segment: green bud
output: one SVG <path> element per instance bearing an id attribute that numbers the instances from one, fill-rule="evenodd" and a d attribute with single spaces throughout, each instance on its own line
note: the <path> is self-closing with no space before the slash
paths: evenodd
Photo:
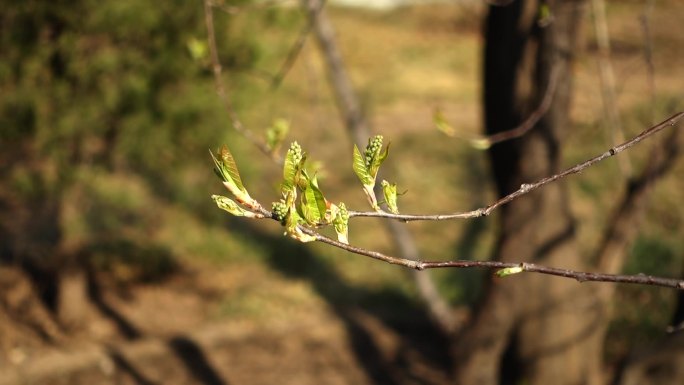
<path id="1" fill-rule="evenodd" d="M 295 164 L 299 164 L 303 158 L 303 154 L 301 146 L 296 141 L 291 144 L 291 145 L 288 151 L 288 156 L 292 156 L 292 162 Z"/>
<path id="2" fill-rule="evenodd" d="M 395 213 L 393 214 L 398 214 L 397 197 L 397 184 L 391 184 L 384 179 L 381 183 L 385 200 L 385 202 L 390 212 Z"/>
<path id="3" fill-rule="evenodd" d="M 383 140 L 383 135 L 377 135 L 369 139 L 368 144 L 364 153 L 364 155 L 366 166 L 369 170 L 371 168 L 375 160 L 380 156 L 380 152 L 382 148 Z"/>
<path id="4" fill-rule="evenodd" d="M 282 198 L 280 201 L 274 202 L 272 204 L 272 209 L 273 217 L 277 220 L 284 224 L 288 211 L 288 207 L 286 203 Z"/>
<path id="5" fill-rule="evenodd" d="M 340 242 L 348 244 L 348 226 L 349 214 L 345 205 L 342 201 L 339 205 L 335 206 L 335 212 L 333 220 L 333 225 L 335 229 L 338 239 Z"/>
<path id="6" fill-rule="evenodd" d="M 218 195 L 212 195 L 211 197 L 215 202 L 219 208 L 223 210 L 228 212 L 233 215 L 251 218 L 263 218 L 263 215 L 246 210 L 232 200 L 224 196 Z"/>

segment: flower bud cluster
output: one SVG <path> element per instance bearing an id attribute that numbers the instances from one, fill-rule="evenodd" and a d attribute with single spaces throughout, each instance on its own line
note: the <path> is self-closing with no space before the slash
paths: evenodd
<path id="1" fill-rule="evenodd" d="M 365 158 L 365 163 L 367 168 L 370 168 L 373 163 L 374 159 L 379 156 L 382 147 L 383 139 L 383 135 L 377 135 L 370 139 L 364 154 Z"/>
<path id="2" fill-rule="evenodd" d="M 289 149 L 288 152 L 288 156 L 292 156 L 292 160 L 295 165 L 300 163 L 303 157 L 301 146 L 300 146 L 296 141 L 291 144 Z"/>
<path id="3" fill-rule="evenodd" d="M 273 217 L 282 223 L 284 221 L 288 211 L 288 209 L 287 205 L 285 201 L 281 199 L 280 201 L 274 202 L 272 204 L 272 209 Z"/>
<path id="4" fill-rule="evenodd" d="M 339 206 L 338 204 L 339 211 L 338 215 L 341 220 L 345 222 L 343 223 L 347 223 L 349 219 L 349 214 L 345 204 L 342 202 L 340 202 Z"/>

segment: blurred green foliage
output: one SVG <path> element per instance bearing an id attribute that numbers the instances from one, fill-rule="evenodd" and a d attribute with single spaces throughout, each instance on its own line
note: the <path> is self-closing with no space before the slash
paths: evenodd
<path id="1" fill-rule="evenodd" d="M 206 56 L 202 54 L 202 44 L 207 39 L 202 3 L 182 1 L 157 2 L 132 0 L 110 1 L 47 1 L 27 0 L 5 7 L 0 17 L 0 162 L 3 166 L 0 170 L 0 254 L 4 260 L 31 257 L 46 259 L 63 238 L 64 196 L 74 197 L 90 235 L 99 239 L 105 235 L 118 241 L 126 236 L 126 226 L 139 226 L 138 231 L 155 227 L 155 221 L 148 218 L 160 200 L 207 212 L 208 218 L 218 218 L 208 201 L 208 194 L 197 194 L 197 186 L 214 181 L 205 155 L 207 149 L 228 139 L 226 120 L 215 92 Z M 215 19 L 221 61 L 228 71 L 243 71 L 252 68 L 261 55 L 250 28 L 258 28 L 264 16 L 244 13 L 237 16 L 219 14 Z M 156 199 L 141 198 L 137 182 L 127 183 L 127 176 L 143 177 Z M 118 183 L 102 183 L 102 174 Z M 70 194 L 77 185 L 80 192 Z"/>

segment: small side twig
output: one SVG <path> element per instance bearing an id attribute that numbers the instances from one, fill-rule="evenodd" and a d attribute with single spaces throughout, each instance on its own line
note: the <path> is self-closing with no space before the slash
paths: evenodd
<path id="1" fill-rule="evenodd" d="M 604 107 L 604 113 L 611 137 L 611 144 L 613 145 L 624 140 L 624 130 L 620 118 L 617 105 L 617 100 L 615 88 L 615 77 L 611 60 L 611 48 L 606 16 L 605 4 L 605 0 L 591 0 L 595 34 L 598 51 L 598 63 L 600 86 Z M 622 173 L 627 177 L 631 176 L 632 171 L 632 167 L 628 157 L 621 157 L 619 163 Z"/>
<path id="2" fill-rule="evenodd" d="M 557 86 L 560 71 L 556 67 L 551 74 L 545 93 L 538 107 L 528 116 L 526 120 L 516 127 L 512 129 L 500 132 L 483 138 L 490 145 L 506 141 L 524 136 L 527 132 L 531 130 L 550 108 Z"/>
<path id="3" fill-rule="evenodd" d="M 270 88 L 275 89 L 279 87 L 287 74 L 290 70 L 301 52 L 312 29 L 314 24 L 310 18 L 301 30 L 297 39 L 291 47 L 287 55 L 285 60 L 278 71 L 273 77 Z"/>
<path id="4" fill-rule="evenodd" d="M 216 41 L 213 18 L 213 2 L 210 0 L 204 0 L 204 9 L 205 21 L 207 29 L 207 33 L 208 45 L 217 94 L 223 103 L 232 125 L 235 130 L 251 142 L 264 153 L 271 156 L 271 152 L 264 142 L 260 141 L 252 131 L 244 127 L 232 105 L 222 78 L 223 69 L 219 59 Z"/>
<path id="5" fill-rule="evenodd" d="M 546 185 L 570 175 L 579 173 L 599 162 L 615 155 L 627 149 L 640 142 L 646 138 L 666 128 L 675 126 L 684 115 L 684 112 L 678 112 L 660 123 L 648 128 L 633 138 L 621 144 L 616 146 L 601 154 L 567 169 L 559 173 L 529 184 L 522 184 L 519 189 L 485 207 L 469 211 L 450 214 L 424 215 L 396 214 L 375 211 L 369 212 L 349 211 L 349 217 L 379 217 L 404 221 L 428 220 L 433 221 L 474 218 L 486 216 L 499 207 L 504 205 L 519 197 Z"/>
<path id="6" fill-rule="evenodd" d="M 647 70 L 647 80 L 651 102 L 652 115 L 655 115 L 656 99 L 655 68 L 653 57 L 653 43 L 650 20 L 653 12 L 654 0 L 648 0 L 644 7 L 643 11 L 639 18 L 642 29 L 644 42 L 644 59 Z"/>
<path id="7" fill-rule="evenodd" d="M 482 135 L 468 136 L 464 138 L 470 141 L 475 147 L 482 148 L 488 148 L 495 144 L 522 137 L 530 131 L 548 111 L 552 103 L 557 86 L 559 75 L 559 69 L 555 68 L 550 75 L 547 85 L 540 103 L 535 110 L 530 113 L 524 121 L 514 128 L 504 130 L 491 135 Z M 444 133 L 449 136 L 458 136 L 455 131 Z"/>

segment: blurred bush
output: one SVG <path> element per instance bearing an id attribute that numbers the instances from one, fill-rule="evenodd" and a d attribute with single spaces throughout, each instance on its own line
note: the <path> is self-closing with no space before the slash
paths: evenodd
<path id="1" fill-rule="evenodd" d="M 206 159 L 199 155 L 227 139 L 225 117 L 215 94 L 206 56 L 204 15 L 201 3 L 182 1 L 155 2 L 147 0 L 95 1 L 90 0 L 60 1 L 27 0 L 5 8 L 0 17 L 0 87 L 3 91 L 0 106 L 0 254 L 1 260 L 50 266 L 64 235 L 63 221 L 64 199 L 78 199 L 71 205 L 81 212 L 82 226 L 89 228 L 87 235 L 102 239 L 103 232 L 120 241 L 155 225 L 150 216 L 159 202 L 172 202 L 200 212 L 210 210 L 205 194 L 198 194 L 196 187 L 213 179 Z M 228 70 L 248 70 L 259 60 L 260 51 L 250 30 L 259 24 L 249 20 L 261 17 L 247 14 L 236 16 L 221 14 L 216 23 L 221 60 Z M 134 174 L 142 178 L 147 186 L 125 180 Z M 108 183 L 99 176 L 105 176 L 117 182 Z M 77 194 L 73 194 L 75 186 L 82 186 Z"/>

